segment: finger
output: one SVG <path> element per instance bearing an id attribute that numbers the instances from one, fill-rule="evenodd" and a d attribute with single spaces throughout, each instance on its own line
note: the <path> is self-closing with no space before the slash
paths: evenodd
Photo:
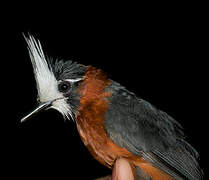
<path id="1" fill-rule="evenodd" d="M 134 174 L 133 166 L 131 164 L 127 159 L 123 158 L 118 158 L 120 159 L 117 159 L 114 165 L 112 176 L 112 180 L 134 180 L 135 175 Z"/>

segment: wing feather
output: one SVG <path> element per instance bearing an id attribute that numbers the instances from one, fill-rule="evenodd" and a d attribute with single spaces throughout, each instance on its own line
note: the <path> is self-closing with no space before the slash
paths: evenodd
<path id="1" fill-rule="evenodd" d="M 182 179 L 186 178 L 192 180 L 197 180 L 202 179 L 202 172 L 197 161 L 198 155 L 197 151 L 188 143 L 185 140 L 181 125 L 174 119 L 166 113 L 159 110 L 146 101 L 138 98 L 133 94 L 118 84 L 113 82 L 113 85 L 108 90 L 112 92 L 113 96 L 109 100 L 109 108 L 106 114 L 105 123 L 106 130 L 110 138 L 118 145 L 125 148 L 135 155 L 144 157 L 144 158 L 155 166 L 168 173 L 176 179 Z"/>

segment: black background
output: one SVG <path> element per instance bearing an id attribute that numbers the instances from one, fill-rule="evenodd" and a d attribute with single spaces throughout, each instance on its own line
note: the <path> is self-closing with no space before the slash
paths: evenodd
<path id="1" fill-rule="evenodd" d="M 189 142 L 200 152 L 200 164 L 207 175 L 207 146 L 208 142 L 207 119 L 207 92 L 206 88 L 208 80 L 206 60 L 208 60 L 207 52 L 206 27 L 205 12 L 203 7 L 195 4 L 177 5 L 159 5 L 151 4 L 147 6 L 119 4 L 102 5 L 88 4 L 91 8 L 85 6 L 74 6 L 66 5 L 65 10 L 58 6 L 53 9 L 49 7 L 43 8 L 38 6 L 33 9 L 33 5 L 21 9 L 14 6 L 15 12 L 11 9 L 4 14 L 4 20 L 1 27 L 4 33 L 1 34 L 2 58 L 2 83 L 4 106 L 1 124 L 2 132 L 3 165 L 8 176 L 14 175 L 18 178 L 46 178 L 91 179 L 112 173 L 93 159 L 81 141 L 74 123 L 70 121 L 65 122 L 60 114 L 53 110 L 44 112 L 22 124 L 19 123 L 20 119 L 36 106 L 37 93 L 31 65 L 26 46 L 22 33 L 30 33 L 41 40 L 43 48 L 48 56 L 66 60 L 70 59 L 86 65 L 92 65 L 102 69 L 114 80 L 120 83 L 139 96 L 165 111 L 179 121 L 183 126 Z"/>

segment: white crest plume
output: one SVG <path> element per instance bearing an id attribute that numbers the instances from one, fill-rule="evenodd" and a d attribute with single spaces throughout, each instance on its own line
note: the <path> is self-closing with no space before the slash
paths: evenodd
<path id="1" fill-rule="evenodd" d="M 28 45 L 28 48 L 30 57 L 33 67 L 33 69 L 37 85 L 38 95 L 38 99 L 42 102 L 53 101 L 51 108 L 53 108 L 59 111 L 60 112 L 69 119 L 70 116 L 73 119 L 73 113 L 70 106 L 67 103 L 65 98 L 62 93 L 61 94 L 58 90 L 58 82 L 55 77 L 50 65 L 51 64 L 48 64 L 42 49 L 42 47 L 39 40 L 36 40 L 33 36 L 29 35 L 28 39 L 24 34 L 24 37 Z"/>

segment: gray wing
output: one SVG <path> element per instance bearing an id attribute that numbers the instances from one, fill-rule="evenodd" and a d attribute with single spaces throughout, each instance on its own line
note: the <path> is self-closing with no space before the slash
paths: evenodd
<path id="1" fill-rule="evenodd" d="M 113 96 L 109 100 L 109 108 L 106 113 L 105 122 L 105 126 L 107 133 L 113 142 L 120 146 L 125 148 L 135 155 L 139 155 L 149 162 L 171 175 L 177 179 L 185 179 L 195 180 L 202 179 L 202 172 L 197 162 L 198 154 L 194 148 L 184 140 L 184 137 L 181 125 L 166 113 L 159 110 L 146 101 L 138 98 L 132 93 L 123 88 L 118 84 L 114 83 L 108 90 L 112 92 Z"/>

